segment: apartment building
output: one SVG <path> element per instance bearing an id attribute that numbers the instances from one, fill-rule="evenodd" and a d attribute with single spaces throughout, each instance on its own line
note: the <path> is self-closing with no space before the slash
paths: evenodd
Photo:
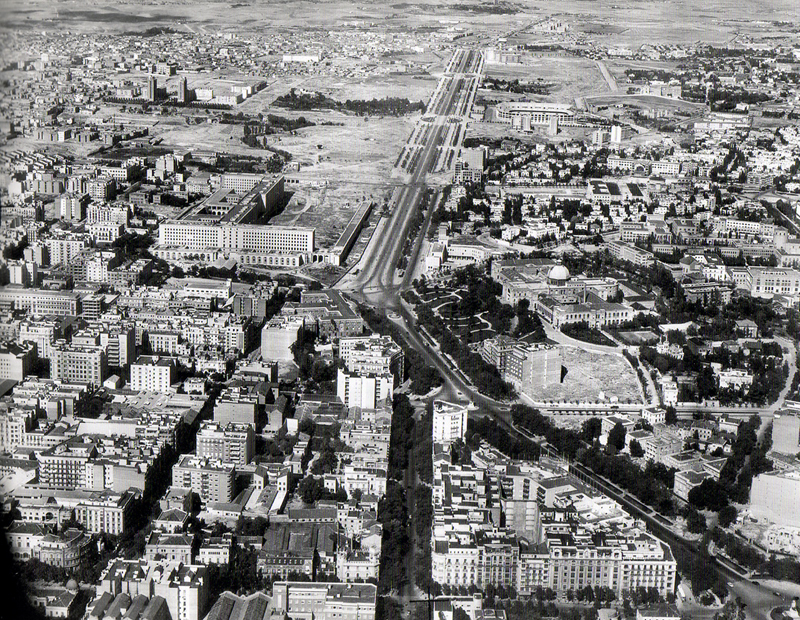
<path id="1" fill-rule="evenodd" d="M 390 374 L 394 377 L 396 387 L 404 381 L 404 358 L 402 348 L 394 342 L 390 336 L 373 335 L 361 337 L 344 337 L 339 339 L 339 355 L 348 370 L 354 373 L 383 375 Z"/>
<path id="2" fill-rule="evenodd" d="M 165 393 L 169 393 L 173 382 L 174 362 L 173 358 L 147 355 L 139 357 L 131 366 L 130 373 L 130 386 L 132 390 Z"/>
<path id="3" fill-rule="evenodd" d="M 207 223 L 187 221 L 171 220 L 160 224 L 158 244 L 163 248 L 179 248 L 183 250 L 192 250 L 196 252 L 208 249 L 232 251 L 274 252 L 285 254 L 302 254 L 310 257 L 314 251 L 314 229 L 246 224 Z"/>
<path id="4" fill-rule="evenodd" d="M 87 487 L 87 471 L 89 462 L 98 454 L 95 444 L 77 438 L 65 442 L 46 450 L 38 455 L 39 467 L 39 482 L 42 487 L 54 489 L 74 489 Z"/>
<path id="5" fill-rule="evenodd" d="M 393 399 L 394 379 L 392 374 L 377 375 L 352 373 L 340 368 L 337 373 L 337 395 L 347 407 L 359 407 L 363 409 L 376 409 L 382 401 Z"/>
<path id="6" fill-rule="evenodd" d="M 468 415 L 468 407 L 439 400 L 435 400 L 433 404 L 433 441 L 436 443 L 449 444 L 464 439 L 467 427 Z"/>
<path id="7" fill-rule="evenodd" d="M 75 345 L 58 342 L 53 346 L 50 361 L 50 377 L 64 382 L 100 386 L 107 376 L 107 361 L 104 347 L 98 346 L 85 346 Z"/>
<path id="8" fill-rule="evenodd" d="M 0 380 L 12 380 L 20 383 L 29 373 L 36 358 L 36 348 L 30 343 L 25 346 L 21 346 L 12 342 L 0 343 Z"/>
<path id="9" fill-rule="evenodd" d="M 200 496 L 203 503 L 220 502 L 228 503 L 233 499 L 235 492 L 235 465 L 190 454 L 181 456 L 178 462 L 173 466 L 172 477 L 172 482 L 174 486 L 189 488 Z"/>
<path id="10" fill-rule="evenodd" d="M 97 595 L 102 596 L 105 592 L 114 597 L 124 593 L 132 598 L 142 595 L 148 598 L 162 597 L 166 602 L 170 617 L 174 620 L 201 620 L 205 614 L 210 586 L 206 566 L 179 562 L 114 559 L 103 573 Z"/>
<path id="11" fill-rule="evenodd" d="M 9 306 L 18 311 L 26 311 L 33 316 L 79 316 L 81 309 L 80 294 L 75 292 L 39 289 L 28 289 L 16 286 L 0 287 L 0 307 Z"/>
<path id="12" fill-rule="evenodd" d="M 313 583 L 280 581 L 273 584 L 273 606 L 276 611 L 292 618 L 327 618 L 341 620 L 375 620 L 375 612 L 377 596 L 377 589 L 375 585 L 369 584 Z"/>
<path id="13" fill-rule="evenodd" d="M 264 325 L 261 332 L 261 356 L 263 360 L 278 361 L 289 361 L 293 360 L 292 346 L 298 341 L 305 324 L 302 317 L 291 317 L 277 316 Z"/>
<path id="14" fill-rule="evenodd" d="M 253 457 L 255 441 L 253 427 L 249 424 L 241 424 L 229 423 L 225 425 L 210 421 L 202 423 L 197 434 L 196 443 L 197 447 L 196 452 L 198 457 L 230 463 L 237 465 L 247 465 Z"/>

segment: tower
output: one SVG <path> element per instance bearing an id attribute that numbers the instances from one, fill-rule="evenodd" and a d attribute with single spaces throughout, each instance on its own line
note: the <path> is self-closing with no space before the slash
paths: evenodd
<path id="1" fill-rule="evenodd" d="M 185 75 L 180 78 L 178 89 L 178 101 L 185 104 L 188 100 L 187 93 L 187 81 Z"/>
<path id="2" fill-rule="evenodd" d="M 157 90 L 157 79 L 154 75 L 150 75 L 148 79 L 147 100 L 153 102 L 156 100 Z"/>

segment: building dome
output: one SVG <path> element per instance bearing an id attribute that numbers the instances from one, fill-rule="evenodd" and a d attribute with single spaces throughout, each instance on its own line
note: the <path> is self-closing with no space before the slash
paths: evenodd
<path id="1" fill-rule="evenodd" d="M 67 581 L 66 585 L 66 589 L 69 591 L 78 591 L 79 587 L 77 582 L 76 580 L 71 578 Z"/>
<path id="2" fill-rule="evenodd" d="M 570 276 L 569 270 L 565 266 L 561 265 L 554 265 L 550 270 L 548 275 L 548 279 L 551 284 L 562 284 L 569 280 Z"/>

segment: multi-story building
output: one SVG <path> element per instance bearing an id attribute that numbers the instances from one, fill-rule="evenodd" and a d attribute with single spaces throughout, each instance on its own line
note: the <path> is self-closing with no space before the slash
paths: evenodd
<path id="1" fill-rule="evenodd" d="M 57 342 L 52 349 L 50 373 L 51 379 L 58 379 L 65 382 L 101 386 L 107 375 L 107 361 L 104 347 L 98 346 L 77 346 L 61 342 Z"/>
<path id="2" fill-rule="evenodd" d="M 112 243 L 124 234 L 124 225 L 113 222 L 104 221 L 89 223 L 88 230 L 89 235 L 94 243 L 101 244 L 108 244 Z"/>
<path id="3" fill-rule="evenodd" d="M 66 194 L 56 198 L 55 203 L 56 211 L 60 219 L 73 220 L 78 221 L 84 219 L 87 205 L 89 204 L 89 194 Z"/>
<path id="4" fill-rule="evenodd" d="M 79 316 L 81 308 L 80 294 L 75 292 L 26 288 L 14 286 L 0 287 L 0 307 L 7 305 L 13 306 L 14 310 L 26 311 L 33 316 Z"/>
<path id="5" fill-rule="evenodd" d="M 52 237 L 45 240 L 51 265 L 68 264 L 84 251 L 88 248 L 88 237 L 85 235 L 71 235 L 62 237 Z"/>
<path id="6" fill-rule="evenodd" d="M 169 393 L 173 380 L 174 362 L 174 358 L 155 356 L 139 356 L 135 363 L 131 364 L 131 378 L 130 385 L 131 389 L 138 391 L 143 391 Z"/>
<path id="7" fill-rule="evenodd" d="M 535 396 L 540 389 L 561 383 L 563 355 L 561 346 L 555 345 L 519 343 L 513 347 L 506 357 L 502 375 L 505 380 L 511 383 L 520 391 L 530 396 Z"/>
<path id="8" fill-rule="evenodd" d="M 278 266 L 293 266 L 297 262 L 288 259 L 293 256 L 306 260 L 314 254 L 314 229 L 258 225 L 253 224 L 208 223 L 189 221 L 169 221 L 160 224 L 158 245 L 154 250 L 154 254 L 160 258 L 174 260 L 192 254 L 209 254 L 216 257 L 218 250 L 227 254 L 236 253 L 242 262 Z M 258 260 L 252 262 L 249 255 Z"/>
<path id="9" fill-rule="evenodd" d="M 87 207 L 86 218 L 88 224 L 105 223 L 122 225 L 123 227 L 128 225 L 129 217 L 129 210 L 127 206 L 121 205 L 112 205 L 92 204 Z"/>
<path id="10" fill-rule="evenodd" d="M 127 532 L 133 517 L 134 501 L 134 494 L 130 492 L 118 493 L 106 491 L 92 493 L 80 500 L 74 508 L 75 519 L 90 533 L 105 533 L 116 536 L 121 536 Z"/>
<path id="11" fill-rule="evenodd" d="M 773 441 L 772 450 L 778 453 L 783 454 L 795 455 L 800 453 L 800 415 L 796 413 L 787 411 L 780 411 L 774 415 L 773 426 Z"/>
<path id="12" fill-rule="evenodd" d="M 231 424 L 246 424 L 255 427 L 259 423 L 258 414 L 264 399 L 252 385 L 231 385 L 223 391 L 218 398 L 214 408 L 214 421 L 224 426 Z"/>
<path id="13" fill-rule="evenodd" d="M 751 294 L 758 297 L 784 296 L 791 299 L 795 305 L 800 297 L 800 270 L 789 268 L 768 268 L 754 267 L 749 269 L 752 279 Z"/>
<path id="14" fill-rule="evenodd" d="M 261 338 L 261 353 L 262 359 L 274 361 L 289 361 L 293 359 L 292 347 L 298 340 L 304 326 L 304 320 L 300 317 L 289 317 L 279 316 L 272 319 L 262 327 Z"/>
<path id="15" fill-rule="evenodd" d="M 605 249 L 618 260 L 623 260 L 632 263 L 637 266 L 646 267 L 652 266 L 655 262 L 655 255 L 651 252 L 626 243 L 621 241 L 613 241 L 605 244 Z"/>
<path id="16" fill-rule="evenodd" d="M 148 561 L 154 561 L 161 560 L 169 562 L 178 562 L 191 565 L 193 552 L 192 550 L 193 542 L 193 537 L 185 534 L 171 534 L 162 532 L 152 531 L 145 545 L 145 559 Z"/>
<path id="17" fill-rule="evenodd" d="M 209 421 L 202 424 L 197 434 L 196 443 L 197 447 L 196 452 L 198 457 L 207 458 L 237 465 L 246 465 L 252 459 L 254 450 L 254 433 L 253 426 L 249 424 L 239 424 L 229 423 L 224 426 L 218 423 Z"/>
<path id="18" fill-rule="evenodd" d="M 631 308 L 622 304 L 605 301 L 590 293 L 582 303 L 562 303 L 551 297 L 543 297 L 538 299 L 535 308 L 541 318 L 557 329 L 566 324 L 584 322 L 590 327 L 601 328 L 611 325 L 620 325 L 633 319 L 634 314 Z"/>
<path id="19" fill-rule="evenodd" d="M 361 335 L 365 329 L 365 323 L 351 302 L 343 297 L 340 291 L 329 289 L 313 291 L 302 291 L 300 302 L 286 302 L 281 311 L 282 316 L 289 316 L 302 317 L 305 321 L 305 328 L 315 330 L 319 337 L 331 340 L 338 338 Z"/>
<path id="20" fill-rule="evenodd" d="M 339 355 L 349 371 L 360 374 L 373 374 L 380 375 L 391 374 L 394 378 L 396 387 L 404 381 L 404 359 L 402 349 L 392 340 L 391 336 L 382 336 L 374 334 L 366 337 L 344 337 L 339 339 Z"/>
<path id="21" fill-rule="evenodd" d="M 464 439 L 467 427 L 468 413 L 468 407 L 439 400 L 435 400 L 433 404 L 433 441 L 436 443 L 449 444 Z"/>
<path id="22" fill-rule="evenodd" d="M 800 475 L 794 472 L 784 474 L 768 473 L 760 474 L 753 478 L 750 496 L 750 509 L 756 516 L 760 516 L 780 525 L 796 526 L 800 521 Z"/>
<path id="23" fill-rule="evenodd" d="M 123 593 L 133 598 L 141 594 L 148 598 L 161 597 L 166 600 L 170 617 L 174 620 L 200 620 L 204 617 L 210 587 L 206 567 L 202 565 L 194 565 L 177 562 L 114 559 L 103 573 L 97 595 L 102 596 L 105 592 L 115 597 Z"/>
<path id="24" fill-rule="evenodd" d="M 319 618 L 343 620 L 375 620 L 375 616 L 377 589 L 375 585 L 365 584 L 316 583 L 279 581 L 273 584 L 273 606 L 275 610 L 292 618 Z"/>
<path id="25" fill-rule="evenodd" d="M 90 549 L 92 544 L 91 538 L 87 536 L 80 529 L 71 528 L 60 533 L 49 533 L 47 528 L 39 524 L 21 522 L 13 524 L 6 533 L 6 538 L 11 553 L 16 559 L 23 560 L 36 559 L 43 563 L 58 567 L 70 569 L 79 569 L 88 561 Z"/>
<path id="26" fill-rule="evenodd" d="M 87 487 L 87 472 L 89 461 L 97 455 L 96 444 L 78 439 L 64 442 L 47 450 L 38 455 L 39 467 L 39 482 L 42 487 L 53 489 L 75 489 Z"/>
<path id="27" fill-rule="evenodd" d="M 340 368 L 337 373 L 337 394 L 346 407 L 359 407 L 363 409 L 376 409 L 382 401 L 393 399 L 394 379 L 391 374 L 376 375 L 351 373 Z"/>
<path id="28" fill-rule="evenodd" d="M 90 179 L 87 183 L 87 187 L 89 195 L 93 201 L 98 203 L 108 201 L 112 199 L 116 188 L 116 184 L 115 180 L 109 176 L 103 176 L 94 179 Z"/>
<path id="29" fill-rule="evenodd" d="M 36 358 L 36 350 L 33 344 L 28 343 L 25 347 L 12 342 L 0 343 L 0 380 L 12 380 L 20 383 L 29 373 Z"/>
<path id="30" fill-rule="evenodd" d="M 182 456 L 173 467 L 172 481 L 174 486 L 189 488 L 200 496 L 203 503 L 219 502 L 228 503 L 233 499 L 235 491 L 235 465 L 187 454 Z"/>
<path id="31" fill-rule="evenodd" d="M 26 319 L 20 322 L 18 340 L 19 344 L 30 343 L 35 344 L 37 354 L 40 358 L 49 359 L 52 353 L 52 346 L 55 341 L 64 337 L 64 333 L 63 324 L 61 320 L 47 318 L 40 318 L 36 319 Z"/>

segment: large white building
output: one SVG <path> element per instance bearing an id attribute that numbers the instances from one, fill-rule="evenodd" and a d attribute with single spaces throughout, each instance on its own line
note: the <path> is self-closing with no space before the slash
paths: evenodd
<path id="1" fill-rule="evenodd" d="M 237 424 L 231 423 L 224 425 L 209 421 L 202 424 L 197 434 L 196 443 L 197 447 L 196 452 L 198 457 L 213 459 L 228 463 L 233 463 L 237 465 L 247 465 L 253 456 L 255 439 L 253 429 L 250 424 Z"/>
<path id="2" fill-rule="evenodd" d="M 392 340 L 391 336 L 382 336 L 374 334 L 369 336 L 359 337 L 342 337 L 339 342 L 339 354 L 349 371 L 360 374 L 392 374 L 395 380 L 395 386 L 399 385 L 404 380 L 404 359 L 402 349 Z"/>
<path id="3" fill-rule="evenodd" d="M 58 343 L 53 346 L 50 361 L 50 379 L 58 379 L 68 383 L 89 384 L 100 386 L 106 378 L 107 370 L 106 352 L 102 346 L 76 346 L 63 343 Z"/>
<path id="4" fill-rule="evenodd" d="M 375 409 L 381 401 L 393 398 L 394 380 L 392 374 L 377 375 L 352 373 L 340 368 L 337 374 L 337 394 L 346 407 L 359 407 L 363 409 Z"/>
<path id="5" fill-rule="evenodd" d="M 153 251 L 160 259 L 176 259 L 183 258 L 192 254 L 216 256 L 218 250 L 227 255 L 238 252 L 251 253 L 258 256 L 278 258 L 277 262 L 264 260 L 256 262 L 281 266 L 288 264 L 280 261 L 280 257 L 300 256 L 307 260 L 314 253 L 314 229 L 248 224 L 213 223 L 171 220 L 163 223 L 159 226 L 158 246 Z M 243 258 L 243 262 L 252 262 Z"/>
<path id="6" fill-rule="evenodd" d="M 777 453 L 795 455 L 800 451 L 800 414 L 782 411 L 775 414 L 773 422 L 773 441 L 772 450 Z"/>
<path id="7" fill-rule="evenodd" d="M 524 101 L 510 101 L 501 103 L 495 107 L 495 117 L 498 122 L 506 123 L 523 130 L 530 130 L 530 126 L 539 125 L 545 126 L 550 124 L 551 120 L 555 119 L 559 122 L 569 120 L 573 117 L 574 113 L 570 105 Z"/>
<path id="8" fill-rule="evenodd" d="M 261 359 L 272 361 L 289 361 L 293 360 L 292 346 L 297 342 L 305 323 L 303 317 L 291 316 L 276 316 L 263 326 L 261 334 Z"/>
<path id="9" fill-rule="evenodd" d="M 144 355 L 138 358 L 131 366 L 130 375 L 131 379 L 130 386 L 132 390 L 154 392 L 168 393 L 172 384 L 172 374 L 174 366 L 173 358 Z"/>
<path id="10" fill-rule="evenodd" d="M 435 400 L 433 404 L 433 442 L 447 444 L 464 439 L 466 431 L 468 418 L 468 407 L 457 404 L 451 403 L 445 401 Z"/>
<path id="11" fill-rule="evenodd" d="M 750 496 L 750 511 L 755 516 L 765 518 L 777 524 L 796 526 L 800 523 L 800 474 L 794 472 L 785 474 L 766 473 L 753 477 Z"/>

